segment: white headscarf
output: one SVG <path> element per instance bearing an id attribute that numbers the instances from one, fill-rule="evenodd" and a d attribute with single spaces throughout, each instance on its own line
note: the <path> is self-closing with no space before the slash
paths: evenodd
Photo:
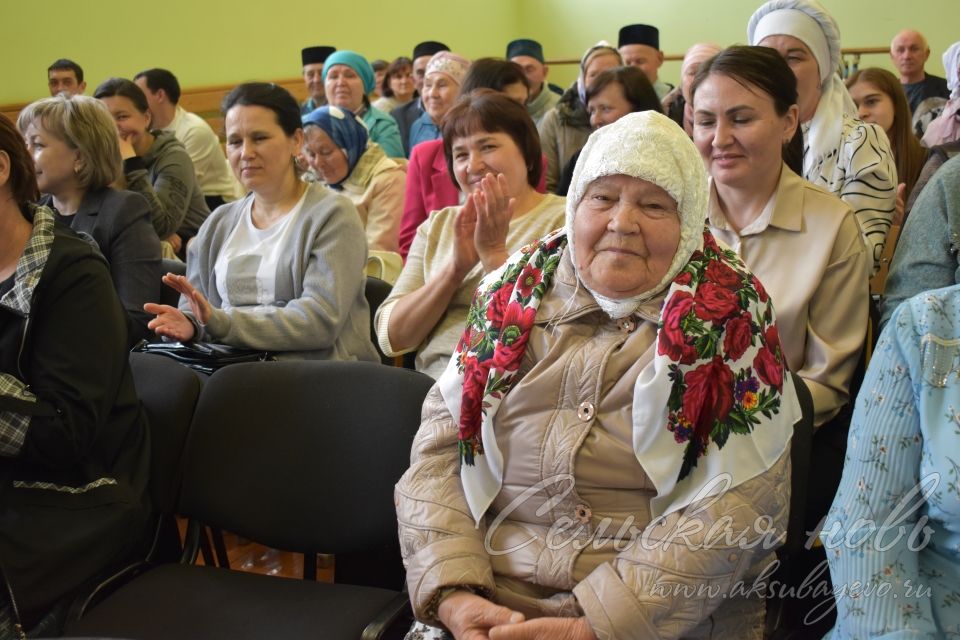
<path id="1" fill-rule="evenodd" d="M 951 92 L 950 99 L 954 100 L 960 98 L 960 42 L 956 42 L 947 49 L 942 58 L 943 63 L 946 73 L 946 77 L 948 88 Z"/>
<path id="2" fill-rule="evenodd" d="M 956 42 L 947 49 L 942 58 L 946 72 L 948 88 L 951 92 L 950 98 L 937 118 L 928 125 L 922 140 L 923 145 L 928 148 L 955 141 L 960 135 L 960 123 L 957 118 L 960 113 L 960 73 L 960 42 Z"/>
<path id="3" fill-rule="evenodd" d="M 769 36 L 784 35 L 795 37 L 804 43 L 812 52 L 819 66 L 821 85 L 821 95 L 817 109 L 805 134 L 804 172 L 805 176 L 821 157 L 834 151 L 841 141 L 844 115 L 857 119 L 857 109 L 838 73 L 841 60 L 840 32 L 836 20 L 815 0 L 770 0 L 756 11 L 751 17 L 748 24 L 748 40 L 751 45 L 757 45 Z"/>
<path id="4" fill-rule="evenodd" d="M 580 70 L 577 81 L 577 88 L 579 97 L 584 106 L 586 103 L 586 71 L 589 64 L 597 55 L 615 55 L 622 65 L 622 57 L 618 50 L 611 44 L 605 40 L 601 40 L 596 44 L 589 48 L 583 55 L 580 61 Z"/>
<path id="5" fill-rule="evenodd" d="M 629 315 L 643 303 L 665 290 L 696 249 L 702 248 L 702 235 L 707 213 L 709 194 L 706 172 L 698 151 L 683 129 L 665 115 L 652 111 L 629 114 L 591 134 L 581 152 L 574 170 L 566 203 L 566 228 L 571 256 L 575 255 L 574 246 L 573 219 L 586 190 L 593 181 L 604 176 L 622 174 L 648 181 L 664 189 L 676 201 L 681 224 L 679 245 L 668 271 L 657 285 L 648 291 L 627 299 L 609 299 L 587 288 L 608 315 L 617 318 Z"/>

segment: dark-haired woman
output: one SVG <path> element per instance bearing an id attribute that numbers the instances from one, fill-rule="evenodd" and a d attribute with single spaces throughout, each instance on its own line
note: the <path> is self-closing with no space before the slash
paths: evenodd
<path id="1" fill-rule="evenodd" d="M 849 387 L 863 342 L 868 314 L 868 260 L 852 210 L 840 199 L 800 178 L 784 159 L 796 162 L 800 142 L 796 82 L 790 69 L 774 49 L 763 47 L 731 47 L 703 64 L 693 84 L 694 138 L 711 177 L 711 196 L 708 220 L 712 233 L 737 252 L 769 293 L 776 309 L 782 345 L 791 371 L 802 376 L 813 397 L 816 427 L 822 425 L 839 412 L 849 399 Z"/>
<path id="2" fill-rule="evenodd" d="M 623 66 L 609 69 L 598 74 L 588 87 L 585 94 L 585 100 L 591 128 L 595 130 L 612 123 L 629 113 L 652 110 L 662 113 L 662 105 L 645 73 L 638 67 Z M 557 195 L 566 195 L 572 180 L 572 176 L 580 154 L 579 149 L 570 159 L 564 168 L 556 191 Z"/>
<path id="3" fill-rule="evenodd" d="M 388 356 L 417 351 L 417 369 L 437 379 L 445 368 L 461 334 L 474 290 L 484 275 L 498 268 L 512 251 L 564 224 L 564 199 L 539 193 L 536 188 L 542 173 L 541 149 L 534 125 L 523 105 L 490 89 L 478 90 L 461 98 L 445 117 L 442 136 L 447 167 L 466 197 L 464 206 L 450 206 L 433 212 L 417 229 L 404 268 L 389 296 L 377 311 L 376 326 L 380 347 Z"/>
<path id="4" fill-rule="evenodd" d="M 395 59 L 386 69 L 380 87 L 380 97 L 372 103 L 373 107 L 388 114 L 393 110 L 410 102 L 415 97 L 415 86 L 412 73 L 412 61 L 408 58 L 402 56 Z"/>
<path id="5" fill-rule="evenodd" d="M 163 282 L 181 292 L 180 308 L 148 303 L 146 311 L 157 316 L 149 325 L 158 335 L 180 341 L 203 340 L 277 353 L 283 359 L 378 360 L 369 332 L 369 310 L 364 294 L 363 271 L 367 254 L 366 241 L 358 213 L 350 201 L 318 184 L 301 182 L 295 161 L 303 144 L 300 111 L 295 99 L 285 90 L 273 84 L 251 83 L 238 86 L 223 100 L 228 160 L 249 195 L 218 208 L 205 223 L 189 248 L 187 277 L 167 274 Z"/>
<path id="6" fill-rule="evenodd" d="M 104 102 L 114 119 L 120 138 L 120 146 L 127 189 L 142 194 L 150 204 L 152 221 L 160 239 L 170 243 L 174 252 L 183 257 L 186 242 L 193 237 L 210 212 L 197 181 L 193 163 L 183 146 L 171 132 L 151 129 L 151 116 L 146 98 L 142 90 L 132 81 L 121 78 L 110 78 L 97 87 L 94 97 Z"/>
<path id="7" fill-rule="evenodd" d="M 58 603 L 66 603 L 83 584 L 116 568 L 142 552 L 148 511 L 145 493 L 149 468 L 149 440 L 128 363 L 127 319 L 112 283 L 109 268 L 97 248 L 60 225 L 51 209 L 31 203 L 38 197 L 34 164 L 18 130 L 0 115 L 0 584 L 0 639 L 59 635 Z"/>

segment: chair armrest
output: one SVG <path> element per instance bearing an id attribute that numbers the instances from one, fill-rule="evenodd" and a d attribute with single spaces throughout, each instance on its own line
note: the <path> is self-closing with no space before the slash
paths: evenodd
<path id="1" fill-rule="evenodd" d="M 405 612 L 409 612 L 412 621 L 412 609 L 410 605 L 409 595 L 405 589 L 391 600 L 366 627 L 362 633 L 361 640 L 381 640 L 386 632 L 396 623 Z"/>

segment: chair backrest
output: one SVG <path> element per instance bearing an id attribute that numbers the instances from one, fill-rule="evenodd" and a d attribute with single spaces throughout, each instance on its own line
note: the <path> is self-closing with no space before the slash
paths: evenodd
<path id="1" fill-rule="evenodd" d="M 370 310 L 370 325 L 371 339 L 380 357 L 383 364 L 391 365 L 394 364 L 394 359 L 385 355 L 380 349 L 374 323 L 374 318 L 377 310 L 390 293 L 392 289 L 392 285 L 384 280 L 370 276 L 366 276 L 365 294 Z"/>
<path id="2" fill-rule="evenodd" d="M 811 463 L 811 454 L 814 429 L 814 407 L 811 393 L 801 377 L 795 373 L 791 374 L 801 409 L 802 417 L 794 426 L 794 431 L 791 443 L 791 492 L 787 536 L 785 543 L 780 552 L 788 557 L 794 556 L 802 550 L 806 542 L 805 521 L 807 498 L 807 489 Z"/>
<path id="3" fill-rule="evenodd" d="M 189 429 L 202 387 L 200 379 L 193 371 L 165 357 L 143 353 L 133 352 L 129 357 L 136 390 L 148 417 L 151 437 L 151 460 L 150 491 L 155 511 L 162 513 L 171 513 L 175 510 L 180 481 L 180 464 Z"/>
<path id="4" fill-rule="evenodd" d="M 186 264 L 178 260 L 161 259 L 160 277 L 169 273 L 173 273 L 179 275 L 186 275 Z M 174 307 L 178 306 L 180 295 L 176 290 L 162 283 L 160 303 Z"/>
<path id="5" fill-rule="evenodd" d="M 353 553 L 395 543 L 397 525 L 392 488 L 409 465 L 409 450 L 419 424 L 422 401 L 434 381 L 427 376 L 404 369 L 359 362 L 287 361 L 231 365 L 214 373 L 206 383 L 196 411 L 184 459 L 184 475 L 180 511 L 191 518 L 278 549 L 308 553 Z"/>

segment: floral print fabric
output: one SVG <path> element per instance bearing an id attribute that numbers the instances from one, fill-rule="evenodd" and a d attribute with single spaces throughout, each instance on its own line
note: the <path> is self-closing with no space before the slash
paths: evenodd
<path id="1" fill-rule="evenodd" d="M 698 496 L 698 492 L 724 472 L 731 481 L 727 489 L 767 470 L 784 451 L 799 412 L 779 341 L 772 304 L 763 288 L 732 250 L 720 247 L 708 231 L 703 232 L 703 250 L 696 250 L 669 287 L 658 326 L 657 353 L 649 375 L 641 375 L 634 392 L 634 447 L 639 461 L 659 490 L 652 509 L 664 514 L 681 508 Z M 439 386 L 459 429 L 459 449 L 464 490 L 473 515 L 478 521 L 499 490 L 503 464 L 495 442 L 494 415 L 516 376 L 541 301 L 549 292 L 551 282 L 567 244 L 566 232 L 558 231 L 521 250 L 481 283 L 468 316 L 466 328 Z"/>
<path id="2" fill-rule="evenodd" d="M 960 287 L 954 286 L 918 295 L 899 306 L 879 339 L 856 404 L 841 483 L 820 535 L 825 546 L 837 600 L 837 622 L 830 639 L 887 638 L 960 638 Z"/>

